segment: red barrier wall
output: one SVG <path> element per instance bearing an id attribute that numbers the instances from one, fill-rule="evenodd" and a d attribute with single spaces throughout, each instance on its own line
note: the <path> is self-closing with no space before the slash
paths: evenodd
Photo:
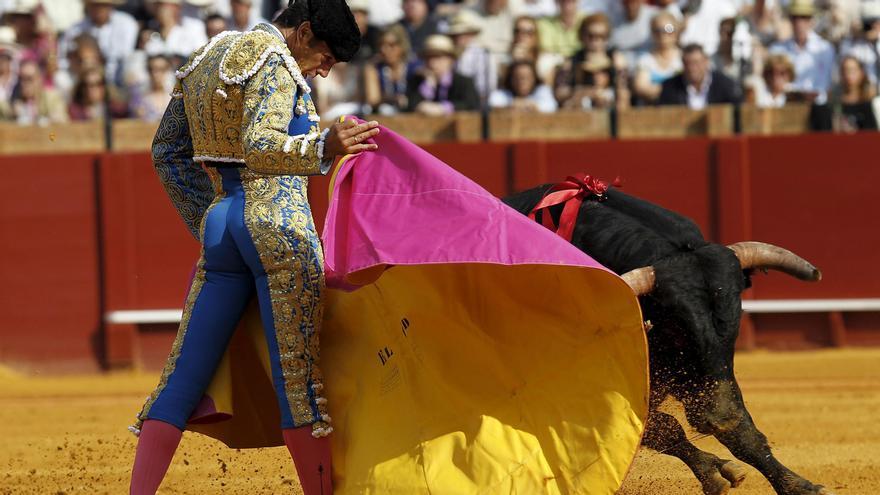
<path id="1" fill-rule="evenodd" d="M 3 178 L 0 182 L 0 309 L 2 316 L 0 331 L 0 362 L 32 370 L 96 369 L 100 361 L 101 341 L 98 334 L 100 318 L 95 180 L 95 157 L 79 155 L 0 157 Z"/>
<path id="2" fill-rule="evenodd" d="M 782 244 L 809 259 L 822 269 L 825 277 L 820 284 L 806 284 L 781 275 L 757 276 L 746 298 L 819 298 L 880 297 L 877 215 L 873 186 L 880 182 L 880 170 L 871 161 L 880 154 L 880 140 L 875 134 L 650 141 L 606 141 L 571 143 L 490 143 L 429 145 L 425 149 L 498 195 L 562 179 L 569 174 L 583 171 L 608 180 L 621 176 L 625 192 L 640 196 L 695 219 L 708 238 L 727 243 L 750 239 Z M 101 334 L 101 311 L 180 308 L 191 269 L 198 256 L 198 246 L 169 202 L 145 153 L 86 156 L 0 158 L 6 178 L 0 186 L 0 258 L 3 285 L 0 309 L 6 317 L 0 332 L 0 361 L 17 365 L 85 368 L 100 363 L 111 366 L 162 362 L 174 326 L 107 325 Z M 744 344 L 777 347 L 880 343 L 880 313 L 825 314 L 807 315 L 753 315 L 743 321 Z M 309 191 L 317 226 L 322 225 L 327 203 L 327 177 L 312 178 Z M 95 191 L 96 173 L 100 184 L 99 195 Z"/>
<path id="3" fill-rule="evenodd" d="M 627 141 L 594 141 L 582 143 L 526 143 L 513 145 L 513 184 L 515 190 L 523 190 L 542 183 L 559 181 L 572 174 L 583 172 L 610 182 L 619 176 L 623 184 L 623 191 L 641 197 L 694 219 L 706 235 L 711 236 L 713 227 L 710 204 L 710 167 L 713 156 L 713 143 L 707 139 L 685 139 L 681 140 Z"/>

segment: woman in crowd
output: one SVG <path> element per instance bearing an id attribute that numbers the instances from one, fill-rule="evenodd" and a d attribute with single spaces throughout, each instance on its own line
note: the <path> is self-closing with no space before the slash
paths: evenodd
<path id="1" fill-rule="evenodd" d="M 379 38 L 378 60 L 375 64 L 366 66 L 364 70 L 364 87 L 366 104 L 373 109 L 371 113 L 388 114 L 395 114 L 407 108 L 407 82 L 414 74 L 418 64 L 411 60 L 411 48 L 407 33 L 401 25 L 393 25 L 384 31 Z"/>
<path id="2" fill-rule="evenodd" d="M 876 130 L 878 125 L 872 102 L 877 95 L 862 63 L 852 55 L 842 57 L 840 64 L 840 98 L 842 118 L 842 130 L 850 131 L 857 130 Z"/>
<path id="3" fill-rule="evenodd" d="M 554 94 L 561 107 L 570 109 L 583 108 L 608 108 L 614 105 L 628 105 L 630 98 L 625 58 L 609 48 L 611 25 L 609 18 L 605 14 L 598 13 L 585 18 L 580 25 L 579 34 L 583 47 L 560 68 L 556 75 Z"/>
<path id="4" fill-rule="evenodd" d="M 681 51 L 678 47 L 679 27 L 678 23 L 673 15 L 665 11 L 661 11 L 651 20 L 652 51 L 642 54 L 637 61 L 637 67 L 633 87 L 636 96 L 641 103 L 653 104 L 659 97 L 662 87 L 662 83 L 682 70 L 682 58 Z"/>
<path id="5" fill-rule="evenodd" d="M 160 121 L 170 100 L 170 93 L 173 86 L 174 78 L 169 59 L 163 55 L 156 55 L 148 58 L 147 63 L 148 81 L 147 85 L 138 85 L 131 89 L 130 112 L 132 117 L 147 121 Z"/>
<path id="6" fill-rule="evenodd" d="M 491 108 L 504 108 L 521 111 L 551 113 L 557 111 L 557 103 L 550 88 L 540 83 L 535 66 L 531 61 L 520 60 L 514 62 L 509 68 L 502 88 L 493 92 L 489 101 Z"/>
<path id="7" fill-rule="evenodd" d="M 74 87 L 73 97 L 69 109 L 70 119 L 74 121 L 83 121 L 96 120 L 105 117 L 108 103 L 111 117 L 126 117 L 125 107 L 116 100 L 112 102 L 106 81 L 103 68 L 88 68 L 81 72 L 78 80 Z"/>
<path id="8" fill-rule="evenodd" d="M 0 107 L 0 119 L 16 121 L 19 125 L 46 125 L 50 123 L 63 123 L 68 121 L 66 106 L 61 95 L 53 89 L 45 87 L 43 73 L 39 63 L 31 58 L 21 62 L 19 69 L 18 82 L 13 92 L 10 105 Z"/>
<path id="9" fill-rule="evenodd" d="M 787 99 L 786 94 L 795 78 L 795 68 L 786 54 L 770 54 L 765 62 L 761 80 L 757 81 L 753 90 L 752 100 L 760 108 L 779 108 L 785 106 Z"/>
<path id="10" fill-rule="evenodd" d="M 556 57 L 541 52 L 537 20 L 533 17 L 527 16 L 520 16 L 514 20 L 513 39 L 510 50 L 509 59 L 505 61 L 505 66 L 514 61 L 530 61 L 535 65 L 540 81 L 553 81 L 556 68 Z M 502 72 L 506 71 L 506 67 L 502 67 Z"/>

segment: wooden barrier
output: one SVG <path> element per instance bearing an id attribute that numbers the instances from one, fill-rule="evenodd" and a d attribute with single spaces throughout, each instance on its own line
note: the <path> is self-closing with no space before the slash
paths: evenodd
<path id="1" fill-rule="evenodd" d="M 750 135 L 780 135 L 803 134 L 810 131 L 810 116 L 811 108 L 809 104 L 803 103 L 793 103 L 781 108 L 759 108 L 753 105 L 746 105 L 741 108 L 742 133 Z"/>
<path id="2" fill-rule="evenodd" d="M 622 139 L 669 138 L 678 138 L 702 136 L 718 137 L 733 135 L 733 107 L 729 105 L 713 105 L 704 110 L 693 110 L 675 106 L 643 107 L 620 111 L 618 119 L 618 137 Z"/>
<path id="3" fill-rule="evenodd" d="M 95 122 L 53 124 L 45 126 L 31 126 L 25 127 L 10 123 L 0 123 L 0 155 L 43 154 L 88 153 L 102 152 L 105 148 L 104 130 L 103 122 Z"/>
<path id="4" fill-rule="evenodd" d="M 524 140 L 561 141 L 570 141 L 594 139 L 608 139 L 611 135 L 609 111 L 601 110 L 593 111 L 562 111 L 551 114 L 538 114 L 515 111 L 493 111 L 490 115 L 489 119 L 490 141 L 520 141 Z"/>
<path id="5" fill-rule="evenodd" d="M 413 114 L 402 114 L 391 116 L 376 115 L 363 118 L 367 120 L 376 120 L 386 127 L 393 130 L 409 140 L 419 144 L 439 142 L 459 142 L 466 143 L 477 142 L 481 140 L 481 116 L 477 113 L 461 112 L 453 115 L 440 117 L 429 117 Z"/>
<path id="6" fill-rule="evenodd" d="M 116 120 L 113 124 L 113 132 L 112 136 L 113 144 L 113 150 L 120 152 L 130 152 L 149 151 L 158 126 L 158 122 L 148 122 L 136 120 Z"/>

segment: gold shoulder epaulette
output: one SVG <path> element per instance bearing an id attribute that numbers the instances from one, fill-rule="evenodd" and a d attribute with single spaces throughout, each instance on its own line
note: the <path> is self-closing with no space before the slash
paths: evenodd
<path id="1" fill-rule="evenodd" d="M 254 30 L 241 35 L 231 43 L 220 64 L 220 79 L 227 84 L 243 85 L 260 70 L 271 54 L 275 53 L 281 56 L 287 69 L 300 89 L 304 92 L 309 93 L 310 89 L 296 62 L 283 42 L 273 34 L 260 30 Z"/>

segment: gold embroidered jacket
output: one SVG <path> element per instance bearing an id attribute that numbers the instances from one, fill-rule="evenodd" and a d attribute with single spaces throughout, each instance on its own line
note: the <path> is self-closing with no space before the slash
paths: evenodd
<path id="1" fill-rule="evenodd" d="M 316 175 L 327 172 L 322 166 L 325 132 L 321 133 L 317 124 L 320 120 L 310 99 L 302 100 L 311 90 L 283 40 L 271 26 L 263 24 L 246 33 L 223 32 L 199 49 L 176 74 L 178 79 L 171 101 L 161 122 L 152 147 L 153 162 L 168 193 L 190 230 L 197 238 L 201 219 L 215 194 L 208 174 L 201 167 L 201 162 L 241 163 L 254 172 L 269 175 Z M 306 134 L 288 136 L 288 127 L 295 108 L 297 113 L 309 112 L 309 120 L 315 123 Z M 300 94 L 296 106 L 293 99 Z"/>

